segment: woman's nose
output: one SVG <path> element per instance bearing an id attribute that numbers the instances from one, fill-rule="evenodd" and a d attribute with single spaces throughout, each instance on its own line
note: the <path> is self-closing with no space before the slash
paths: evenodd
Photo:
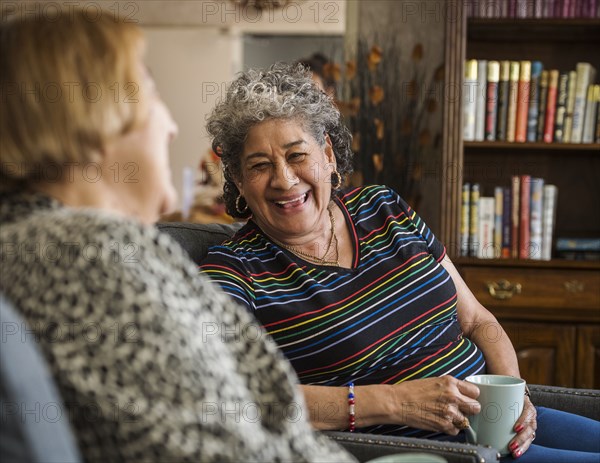
<path id="1" fill-rule="evenodd" d="M 274 169 L 273 174 L 271 180 L 271 186 L 274 188 L 287 190 L 299 183 L 298 177 L 294 169 L 288 164 L 284 163 L 276 165 L 278 166 Z"/>

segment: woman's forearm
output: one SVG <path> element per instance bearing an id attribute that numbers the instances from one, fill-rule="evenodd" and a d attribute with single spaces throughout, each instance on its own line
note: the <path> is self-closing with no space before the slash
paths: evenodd
<path id="1" fill-rule="evenodd" d="M 348 387 L 319 386 L 301 385 L 309 411 L 311 422 L 316 429 L 323 430 L 344 430 L 349 428 Z M 356 427 L 363 427 L 378 424 L 389 423 L 390 418 L 394 413 L 393 408 L 393 401 L 387 399 L 392 397 L 391 386 L 385 385 L 370 385 L 366 386 L 355 386 L 354 391 L 355 397 Z"/>

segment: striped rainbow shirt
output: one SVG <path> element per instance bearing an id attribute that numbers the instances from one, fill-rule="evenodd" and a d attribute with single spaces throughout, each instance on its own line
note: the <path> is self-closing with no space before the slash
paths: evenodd
<path id="1" fill-rule="evenodd" d="M 353 382 L 357 385 L 398 383 L 407 380 L 445 375 L 462 378 L 485 371 L 485 362 L 481 351 L 463 335 L 457 319 L 457 293 L 450 276 L 440 264 L 446 250 L 416 213 L 394 191 L 382 186 L 369 186 L 340 192 L 335 200 L 342 210 L 353 241 L 353 264 L 351 269 L 315 265 L 276 245 L 250 220 L 229 242 L 211 248 L 200 268 L 227 293 L 255 315 L 293 365 L 302 384 L 341 386 Z M 423 436 L 428 434 L 403 427 L 379 426 L 368 431 Z"/>

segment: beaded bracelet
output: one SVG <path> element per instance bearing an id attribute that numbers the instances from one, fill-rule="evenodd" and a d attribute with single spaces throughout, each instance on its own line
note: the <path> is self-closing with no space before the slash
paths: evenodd
<path id="1" fill-rule="evenodd" d="M 354 387 L 354 383 L 348 383 L 348 394 L 349 416 L 349 432 L 354 432 L 356 428 L 355 425 L 355 402 Z"/>

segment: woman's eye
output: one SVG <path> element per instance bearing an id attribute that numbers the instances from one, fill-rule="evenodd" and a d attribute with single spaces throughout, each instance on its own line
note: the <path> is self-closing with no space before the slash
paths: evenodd
<path id="1" fill-rule="evenodd" d="M 267 162 L 260 162 L 262 163 L 257 163 L 252 165 L 250 168 L 252 170 L 265 170 L 271 164 Z"/>
<path id="2" fill-rule="evenodd" d="M 289 161 L 292 162 L 300 162 L 305 159 L 306 153 L 292 153 L 288 158 Z"/>

